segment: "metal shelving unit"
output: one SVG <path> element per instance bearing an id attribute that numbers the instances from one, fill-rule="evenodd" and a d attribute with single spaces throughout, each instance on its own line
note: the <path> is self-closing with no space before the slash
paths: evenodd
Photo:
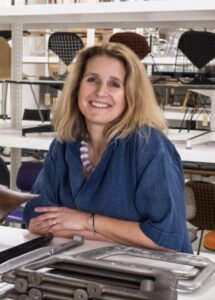
<path id="1" fill-rule="evenodd" d="M 84 3 L 62 4 L 25 5 L 1 7 L 0 14 L 0 29 L 12 29 L 12 39 L 13 43 L 12 60 L 12 79 L 17 80 L 21 80 L 22 66 L 22 31 L 26 29 L 46 29 L 85 28 L 92 29 L 99 28 L 136 28 L 140 27 L 177 28 L 181 27 L 192 28 L 215 28 L 215 1 L 207 0 L 182 0 L 178 1 L 174 0 L 165 0 L 161 1 L 151 0 L 152 1 L 112 2 Z M 11 96 L 13 106 L 12 115 L 12 127 L 18 130 L 21 126 L 22 98 L 21 86 L 15 84 L 10 87 L 12 91 Z M 20 163 L 20 150 L 13 148 L 11 152 L 12 158 L 11 170 L 12 178 L 12 187 L 15 187 L 15 182 L 16 172 Z"/>

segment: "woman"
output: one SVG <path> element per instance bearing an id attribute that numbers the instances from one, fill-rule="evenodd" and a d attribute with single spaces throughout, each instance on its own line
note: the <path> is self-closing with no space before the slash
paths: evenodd
<path id="1" fill-rule="evenodd" d="M 152 249 L 167 250 L 174 250 L 182 252 L 192 252 L 186 226 L 184 200 L 184 179 L 180 158 L 173 144 L 163 135 L 167 128 L 166 122 L 154 96 L 153 89 L 145 71 L 137 56 L 129 49 L 121 44 L 109 43 L 101 46 L 95 46 L 81 50 L 69 75 L 54 115 L 54 124 L 57 136 L 52 143 L 43 168 L 33 188 L 33 192 L 41 195 L 41 197 L 27 204 L 25 210 L 25 220 L 29 227 L 30 232 L 40 234 L 51 232 L 56 236 L 71 237 L 75 234 L 81 234 L 87 239 L 118 242 L 123 244 L 147 247 Z"/>

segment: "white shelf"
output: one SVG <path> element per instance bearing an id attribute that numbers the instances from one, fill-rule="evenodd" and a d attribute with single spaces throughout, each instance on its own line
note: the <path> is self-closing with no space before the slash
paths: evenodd
<path id="1" fill-rule="evenodd" d="M 0 124 L 0 146 L 20 149 L 22 148 L 29 149 L 44 150 L 48 150 L 51 142 L 52 141 L 54 137 L 54 133 L 45 133 L 27 134 L 26 136 L 22 136 L 22 131 L 18 129 L 15 129 L 11 128 L 10 122 L 6 120 L 7 121 L 1 121 Z M 23 128 L 26 128 L 34 126 L 45 125 L 49 123 L 47 122 L 43 122 L 45 123 L 40 122 L 24 121 L 22 123 Z"/>
<path id="2" fill-rule="evenodd" d="M 65 24 L 72 28 L 97 28 L 115 28 L 119 27 L 124 28 L 151 27 L 177 27 L 190 28 L 190 27 L 211 28 L 215 28 L 215 2 L 211 0 L 182 0 L 178 1 L 170 0 L 156 1 L 153 0 L 149 1 L 114 2 L 98 3 L 90 3 L 35 5 L 12 6 L 8 7 L 1 7 L 0 14 L 0 24 L 6 26 L 12 23 L 22 23 L 26 29 L 51 28 L 65 28 Z"/>
<path id="3" fill-rule="evenodd" d="M 64 4 L 8 6 L 1 7 L 0 14 L 0 29 L 12 29 L 12 40 L 13 44 L 12 53 L 12 80 L 21 80 L 23 51 L 22 46 L 22 42 L 23 30 L 38 29 L 55 29 L 64 30 L 68 28 L 126 28 L 126 29 L 150 27 L 167 28 L 167 27 L 176 28 L 182 27 L 185 28 L 215 29 L 215 1 L 209 0 L 166 0 L 160 1 L 153 0 L 149 1 L 113 2 Z M 12 124 L 16 129 L 20 129 L 21 125 L 22 111 L 22 98 L 20 85 L 11 85 L 11 96 L 13 100 Z M 20 161 L 20 151 L 16 148 L 12 148 L 12 158 L 11 162 L 12 174 L 16 174 Z M 15 177 L 11 178 L 12 186 L 15 185 Z"/>
<path id="4" fill-rule="evenodd" d="M 8 122 L 2 122 L 0 125 L 0 146 L 15 148 L 22 149 L 20 148 L 43 150 L 48 150 L 51 143 L 54 137 L 54 133 L 40 133 L 29 134 L 26 136 L 21 136 L 21 130 L 11 128 Z M 174 143 L 183 161 L 202 162 L 211 163 L 215 163 L 215 156 L 214 154 L 215 144 L 206 145 L 197 145 L 190 149 L 186 149 L 186 140 L 200 133 L 202 131 L 192 131 L 188 132 L 184 130 L 180 133 L 176 130 L 169 130 L 168 138 Z M 24 122 L 24 126 L 27 127 L 33 125 L 32 123 L 28 123 Z"/>

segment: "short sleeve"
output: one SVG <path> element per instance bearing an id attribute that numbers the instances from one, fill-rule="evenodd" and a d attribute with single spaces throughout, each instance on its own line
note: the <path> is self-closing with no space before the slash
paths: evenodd
<path id="1" fill-rule="evenodd" d="M 49 206 L 58 205 L 56 204 L 54 199 L 56 199 L 55 195 L 56 179 L 56 175 L 55 177 L 56 171 L 57 149 L 58 142 L 55 139 L 50 146 L 50 148 L 47 155 L 45 159 L 43 168 L 39 174 L 32 188 L 31 192 L 40 195 L 38 198 L 32 200 L 25 205 L 24 213 L 23 218 L 24 218 L 24 222 L 27 226 L 32 217 L 34 217 L 38 214 L 34 211 L 35 207 L 42 206 Z"/>
<path id="2" fill-rule="evenodd" d="M 164 247 L 174 249 L 180 251 L 184 242 L 184 236 L 186 229 L 186 224 L 184 200 L 184 178 L 181 166 L 180 158 L 176 152 L 170 155 L 169 151 L 163 151 L 163 149 L 157 151 L 153 156 L 140 178 L 136 195 L 136 205 L 139 212 L 143 216 L 143 221 L 139 223 L 141 230 L 152 240 L 156 243 Z"/>

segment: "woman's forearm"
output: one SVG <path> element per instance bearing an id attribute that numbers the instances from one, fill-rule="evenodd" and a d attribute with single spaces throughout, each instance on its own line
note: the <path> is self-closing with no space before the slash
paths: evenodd
<path id="1" fill-rule="evenodd" d="M 108 217 L 99 215 L 94 215 L 94 229 L 91 223 L 91 230 L 94 230 L 98 234 L 99 234 L 114 242 L 132 246 L 136 246 L 159 250 L 169 250 L 162 247 L 155 243 L 142 232 L 139 226 L 139 223 L 137 222 L 126 221 Z"/>
<path id="2" fill-rule="evenodd" d="M 34 210 L 42 214 L 35 218 L 31 219 L 29 227 L 29 232 L 43 234 L 48 232 L 52 232 L 56 236 L 66 237 L 70 238 L 75 234 L 79 234 L 85 237 L 85 239 L 107 241 L 119 243 L 132 246 L 136 246 L 159 250 L 168 250 L 158 245 L 145 235 L 141 230 L 138 222 L 127 221 L 109 217 L 76 210 L 63 207 L 39 207 Z"/>
<path id="3" fill-rule="evenodd" d="M 99 241 L 114 242 L 101 234 L 92 232 L 93 231 L 85 230 L 80 230 L 80 231 L 65 229 L 67 230 L 62 230 L 56 231 L 54 232 L 54 236 L 59 237 L 70 238 L 74 236 L 75 235 L 79 235 L 83 236 L 86 240 L 95 240 Z"/>

